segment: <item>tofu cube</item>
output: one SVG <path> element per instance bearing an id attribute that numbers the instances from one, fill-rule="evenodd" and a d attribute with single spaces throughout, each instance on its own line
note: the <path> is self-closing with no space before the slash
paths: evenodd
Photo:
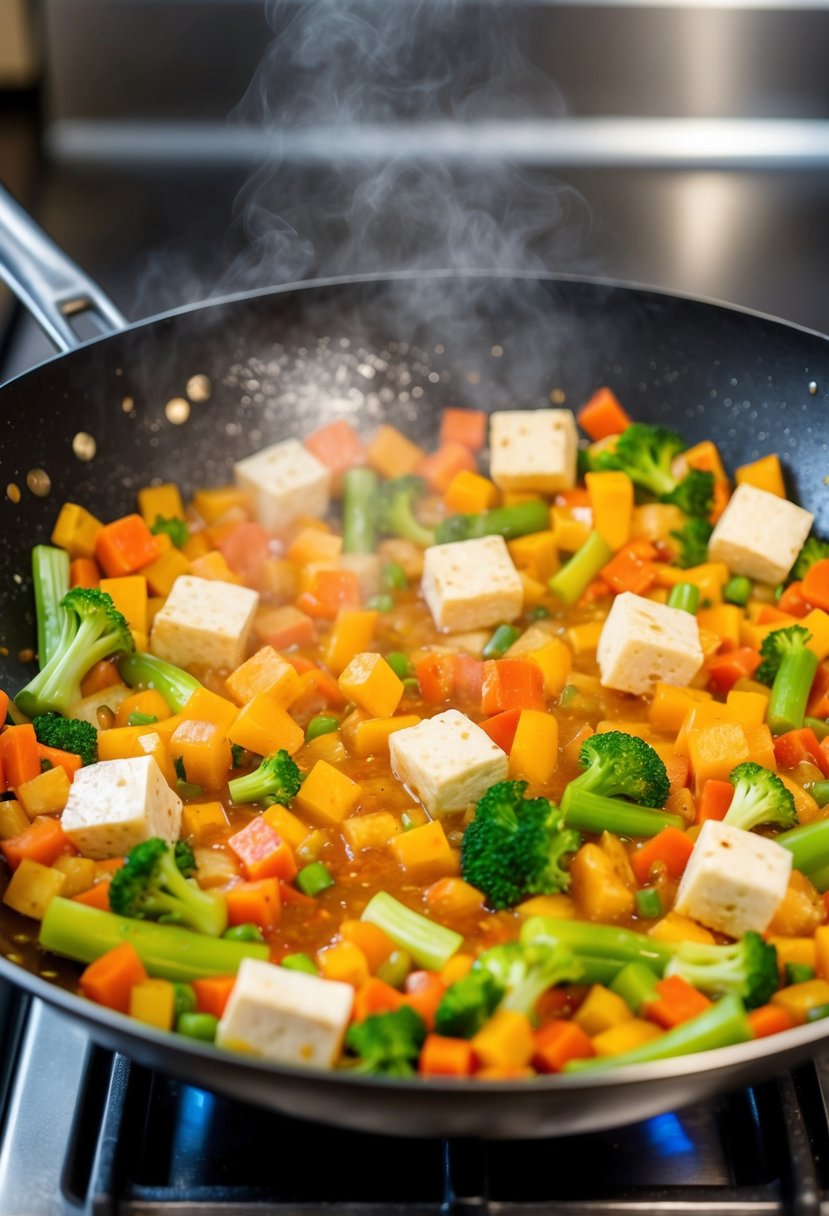
<path id="1" fill-rule="evenodd" d="M 183 802 L 170 787 L 155 759 L 149 756 L 104 761 L 82 768 L 76 773 L 61 820 L 62 829 L 83 855 L 98 860 L 123 856 L 135 845 L 151 837 L 160 837 L 172 844 L 179 839 Z"/>
<path id="2" fill-rule="evenodd" d="M 573 412 L 565 409 L 540 409 L 536 410 L 494 412 L 490 422 L 490 468 L 492 480 L 503 490 L 549 494 L 574 487 L 576 479 L 577 447 L 577 431 Z"/>
<path id="3" fill-rule="evenodd" d="M 736 938 L 748 931 L 765 932 L 786 892 L 792 868 L 792 853 L 773 840 L 716 820 L 707 820 L 702 827 L 677 891 L 674 910 L 714 930 Z"/>
<path id="4" fill-rule="evenodd" d="M 725 562 L 733 573 L 776 585 L 787 577 L 802 546 L 810 531 L 814 518 L 811 513 L 785 499 L 747 483 L 737 486 L 711 536 L 708 547 L 710 560 Z"/>
<path id="5" fill-rule="evenodd" d="M 199 665 L 227 671 L 237 668 L 245 657 L 254 616 L 259 600 L 258 592 L 239 585 L 181 574 L 176 580 L 166 601 L 154 618 L 149 644 L 150 652 L 180 667 Z"/>
<path id="6" fill-rule="evenodd" d="M 702 667 L 704 657 L 696 618 L 688 612 L 655 602 L 629 592 L 624 592 L 616 597 L 602 629 L 596 653 L 603 687 L 642 696 L 651 692 L 657 682 L 678 686 L 686 686 Z"/>
<path id="7" fill-rule="evenodd" d="M 523 583 L 513 564 L 503 537 L 497 535 L 433 546 L 426 549 L 421 589 L 437 628 L 445 631 L 464 632 L 514 620 L 521 614 L 523 603 Z"/>
<path id="8" fill-rule="evenodd" d="M 454 708 L 389 736 L 389 744 L 392 772 L 435 817 L 466 809 L 479 799 L 490 786 L 508 777 L 508 757 L 476 724 Z"/>
<path id="9" fill-rule="evenodd" d="M 221 1047 L 250 1054 L 279 1063 L 332 1067 L 337 1061 L 351 1014 L 355 989 L 350 984 L 328 980 L 255 959 L 245 959 L 241 963 L 233 989 L 217 1028 L 216 1043 Z"/>
<path id="10" fill-rule="evenodd" d="M 297 518 L 304 515 L 316 517 L 324 516 L 329 508 L 331 472 L 296 439 L 289 439 L 268 447 L 234 464 L 235 479 L 238 486 L 250 496 L 259 522 L 270 532 L 280 532 Z"/>

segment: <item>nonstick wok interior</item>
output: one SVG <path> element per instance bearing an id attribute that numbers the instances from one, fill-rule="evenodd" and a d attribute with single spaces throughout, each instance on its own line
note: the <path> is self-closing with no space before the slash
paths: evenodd
<path id="1" fill-rule="evenodd" d="M 152 481 L 176 481 L 184 491 L 232 480 L 232 461 L 283 437 L 304 435 L 334 417 L 348 417 L 364 435 L 385 420 L 425 443 L 434 439 L 441 409 L 461 404 L 483 409 L 562 405 L 576 408 L 600 385 L 609 384 L 635 418 L 673 426 L 691 442 L 711 437 L 729 468 L 776 450 L 787 464 L 793 496 L 816 515 L 816 531 L 829 532 L 827 447 L 829 395 L 829 342 L 817 335 L 737 310 L 622 286 L 551 277 L 418 275 L 386 280 L 348 280 L 262 293 L 186 310 L 139 325 L 50 361 L 0 390 L 3 418 L 0 613 L 0 686 L 13 692 L 28 678 L 24 660 L 35 639 L 28 560 L 32 544 L 48 541 L 60 504 L 74 500 L 106 519 L 134 509 L 136 489 Z M 50 988 L 46 993 L 90 1021 L 95 1035 L 112 1044 L 126 1042 L 130 1054 L 249 1098 L 316 1117 L 390 1132 L 539 1135 L 624 1122 L 756 1074 L 758 1053 L 735 1048 L 736 1072 L 683 1066 L 656 1069 L 654 1085 L 609 1086 L 615 1099 L 601 1102 L 602 1080 L 555 1090 L 553 1085 L 501 1086 L 477 1101 L 463 1086 L 409 1088 L 323 1077 L 307 1078 L 181 1045 Z M 0 948 L 7 952 L 19 920 L 0 915 Z M 0 971 L 37 988 L 30 974 L 0 960 Z M 189 386 L 193 376 L 208 377 L 209 397 Z"/>

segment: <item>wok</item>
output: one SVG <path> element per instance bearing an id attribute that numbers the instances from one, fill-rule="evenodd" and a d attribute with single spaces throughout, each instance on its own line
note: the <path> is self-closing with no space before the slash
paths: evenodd
<path id="1" fill-rule="evenodd" d="M 62 352 L 0 389 L 2 419 L 0 533 L 3 578 L 0 582 L 0 686 L 14 690 L 29 677 L 19 655 L 34 644 L 28 553 L 33 543 L 47 541 L 60 503 L 69 498 L 106 517 L 133 509 L 135 489 L 153 478 L 178 481 L 185 491 L 230 479 L 231 461 L 284 436 L 306 433 L 333 416 L 348 416 L 363 433 L 388 418 L 425 443 L 434 438 L 439 411 L 448 404 L 486 408 L 582 402 L 599 384 L 610 383 L 636 418 L 675 425 L 691 442 L 710 436 L 731 466 L 777 450 L 788 464 L 794 496 L 816 515 L 818 531 L 829 528 L 829 494 L 826 489 L 829 394 L 829 341 L 820 335 L 747 311 L 631 286 L 552 275 L 433 272 L 316 281 L 212 301 L 130 325 L 8 197 L 0 198 L 0 271 Z M 7 959 L 16 925 L 10 917 L 0 924 L 0 976 L 84 1022 L 94 1040 L 190 1082 L 306 1118 L 387 1134 L 517 1137 L 569 1134 L 638 1120 L 774 1074 L 813 1054 L 825 1039 L 825 1023 L 801 1027 L 767 1040 L 602 1075 L 560 1076 L 519 1083 L 393 1081 L 269 1065 L 157 1032 L 77 997 Z M 96 312 L 105 335 L 80 346 L 66 317 L 85 308 Z M 174 405 L 194 375 L 207 376 L 212 387 L 208 399 Z"/>

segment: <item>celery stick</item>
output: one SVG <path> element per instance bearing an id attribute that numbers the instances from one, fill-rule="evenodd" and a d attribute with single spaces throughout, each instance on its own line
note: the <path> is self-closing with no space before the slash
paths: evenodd
<path id="1" fill-rule="evenodd" d="M 400 949 L 407 951 L 418 965 L 430 970 L 440 970 L 457 951 L 463 943 L 463 938 L 459 933 L 432 921 L 404 905 L 386 892 L 376 893 L 364 910 L 361 919 L 382 929 Z"/>

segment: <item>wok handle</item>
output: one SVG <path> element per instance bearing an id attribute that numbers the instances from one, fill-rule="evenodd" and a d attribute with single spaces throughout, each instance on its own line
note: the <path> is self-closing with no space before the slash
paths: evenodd
<path id="1" fill-rule="evenodd" d="M 66 352 L 82 344 L 68 319 L 84 312 L 94 313 L 103 332 L 116 332 L 129 323 L 100 289 L 33 220 L 14 198 L 0 184 L 0 277 L 34 318 L 59 352 Z"/>

